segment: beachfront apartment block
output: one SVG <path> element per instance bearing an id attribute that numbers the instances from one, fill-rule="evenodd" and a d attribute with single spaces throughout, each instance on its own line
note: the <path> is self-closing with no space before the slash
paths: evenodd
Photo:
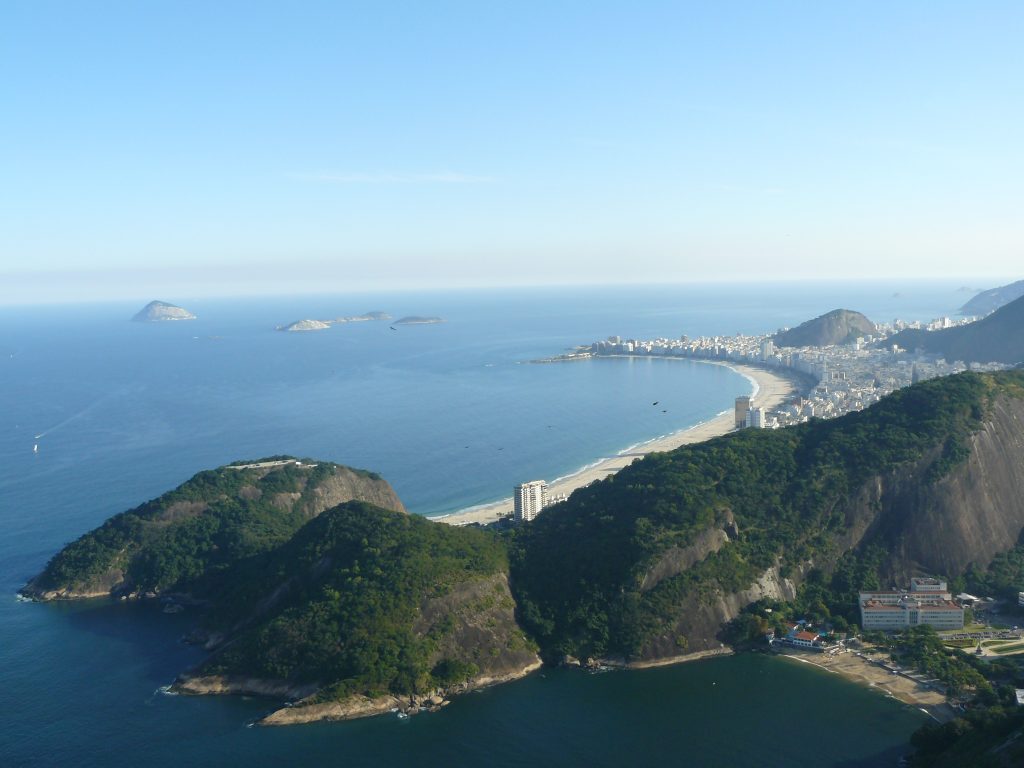
<path id="1" fill-rule="evenodd" d="M 541 479 L 514 486 L 514 520 L 518 523 L 533 521 L 547 504 L 547 483 Z"/>
<path id="2" fill-rule="evenodd" d="M 859 593 L 859 598 L 862 628 L 866 630 L 898 630 L 913 626 L 928 625 L 938 629 L 958 629 L 964 627 L 964 608 L 952 599 L 945 582 L 929 578 L 916 578 L 911 580 L 910 591 L 868 591 Z"/>
<path id="3" fill-rule="evenodd" d="M 735 399 L 735 427 L 739 430 L 748 426 L 748 416 L 751 406 L 751 397 L 747 396 L 740 396 Z"/>

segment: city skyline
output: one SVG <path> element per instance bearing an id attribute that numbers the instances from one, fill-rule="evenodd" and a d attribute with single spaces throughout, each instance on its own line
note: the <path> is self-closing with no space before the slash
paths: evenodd
<path id="1" fill-rule="evenodd" d="M 163 291 L 175 297 L 506 285 L 683 282 L 736 279 L 951 278 L 997 281 L 1014 278 L 1024 237 L 1017 222 L 1024 157 L 1017 140 L 1023 67 L 1016 39 L 1024 9 L 1009 2 L 969 8 L 931 3 L 845 7 L 796 2 L 770 6 L 645 3 L 640 9 L 608 3 L 527 4 L 508 9 L 469 3 L 359 6 L 309 2 L 283 9 L 241 3 L 153 5 L 114 2 L 97 9 L 54 1 L 11 7 L 0 30 L 0 66 L 16 75 L 0 84 L 8 120 L 0 121 L 0 304 L 137 298 Z"/>

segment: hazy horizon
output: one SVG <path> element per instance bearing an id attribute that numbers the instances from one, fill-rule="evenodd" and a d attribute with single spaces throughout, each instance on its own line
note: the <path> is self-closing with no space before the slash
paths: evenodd
<path id="1" fill-rule="evenodd" d="M 886 277 L 781 278 L 765 280 L 717 278 L 655 282 L 571 282 L 536 284 L 424 285 L 420 284 L 355 286 L 320 282 L 301 285 L 287 285 L 280 282 L 261 282 L 258 286 L 234 290 L 217 281 L 176 283 L 164 281 L 140 284 L 111 285 L 107 280 L 108 293 L 94 292 L 84 296 L 77 291 L 80 281 L 73 275 L 63 275 L 66 281 L 58 286 L 47 282 L 45 298 L 30 291 L 21 295 L 10 282 L 0 282 L 0 308 L 118 304 L 142 306 L 154 300 L 187 305 L 193 302 L 243 300 L 309 299 L 312 304 L 322 299 L 352 302 L 365 297 L 368 302 L 380 298 L 390 298 L 404 294 L 449 295 L 475 292 L 549 292 L 560 293 L 621 288 L 626 291 L 662 290 L 676 288 L 685 293 L 685 289 L 703 286 L 713 289 L 726 285 L 735 286 L 739 297 L 747 298 L 762 289 L 823 286 L 830 289 L 847 283 L 852 290 L 875 287 L 881 292 L 923 286 L 932 289 L 938 286 L 949 291 L 962 293 L 964 302 L 979 292 L 1014 282 L 1021 277 L 1005 276 L 994 278 L 962 276 L 932 278 Z M 387 308 L 368 305 L 359 309 L 353 304 L 351 311 L 367 311 Z M 857 310 L 851 295 L 850 309 Z"/>
<path id="2" fill-rule="evenodd" d="M 38 2 L 7 7 L 0 35 L 0 66 L 12 74 L 0 84 L 8 119 L 0 122 L 0 304 L 53 303 L 167 295 L 231 295 L 386 288 L 752 280 L 938 277 L 965 275 L 990 287 L 1018 268 L 1024 236 L 1019 223 L 1024 157 L 1019 138 L 1024 70 L 1017 32 L 1024 23 L 1024 6 L 1004 1 L 969 7 L 919 2 L 843 6 L 800 1 L 767 5 L 650 2 L 639 7 L 575 2 L 504 7 L 468 2 L 354 5 L 310 0 L 278 8 L 239 2 L 154 4 Z"/>

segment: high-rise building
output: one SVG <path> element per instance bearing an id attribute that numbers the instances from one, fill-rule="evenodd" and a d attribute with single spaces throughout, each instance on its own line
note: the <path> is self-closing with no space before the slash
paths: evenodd
<path id="1" fill-rule="evenodd" d="M 751 398 L 748 396 L 740 396 L 735 399 L 735 427 L 739 429 L 747 426 L 748 415 L 751 405 Z"/>
<path id="2" fill-rule="evenodd" d="M 745 426 L 753 428 L 763 429 L 768 427 L 768 425 L 766 412 L 761 408 L 751 408 L 748 412 Z"/>
<path id="3" fill-rule="evenodd" d="M 542 480 L 537 480 L 515 486 L 514 501 L 514 520 L 519 523 L 532 521 L 542 510 L 546 504 L 547 498 L 547 483 Z"/>

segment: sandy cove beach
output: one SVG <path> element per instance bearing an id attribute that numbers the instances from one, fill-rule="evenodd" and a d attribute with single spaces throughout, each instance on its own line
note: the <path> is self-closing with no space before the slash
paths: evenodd
<path id="1" fill-rule="evenodd" d="M 569 495 L 573 491 L 617 472 L 648 453 L 671 450 L 683 445 L 701 442 L 728 433 L 734 429 L 734 416 L 732 410 L 686 429 L 644 443 L 626 452 L 606 458 L 582 470 L 549 483 L 548 496 Z M 699 361 L 706 364 L 725 365 L 751 380 L 753 405 L 760 408 L 773 409 L 797 393 L 798 381 L 785 373 L 741 364 L 712 361 Z M 446 515 L 430 517 L 434 520 L 454 525 L 464 525 L 473 523 L 488 524 L 512 513 L 514 501 L 510 498 Z"/>
<path id="2" fill-rule="evenodd" d="M 832 673 L 838 674 L 847 680 L 871 687 L 906 704 L 918 707 L 938 722 L 943 723 L 955 719 L 957 713 L 946 701 L 945 695 L 937 689 L 902 674 L 895 674 L 869 659 L 848 651 L 832 656 L 820 653 L 802 651 L 798 649 L 786 649 L 777 651 L 779 655 L 815 666 Z"/>

